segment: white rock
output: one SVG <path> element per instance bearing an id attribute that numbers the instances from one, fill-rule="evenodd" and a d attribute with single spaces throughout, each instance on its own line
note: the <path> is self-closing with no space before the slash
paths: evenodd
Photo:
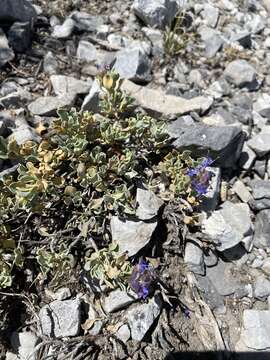
<path id="1" fill-rule="evenodd" d="M 117 289 L 112 291 L 111 291 L 108 296 L 106 296 L 104 300 L 103 305 L 104 310 L 108 313 L 111 313 L 122 309 L 126 307 L 136 300 L 137 298 L 136 294 L 126 293 L 128 292 Z"/>
<path id="2" fill-rule="evenodd" d="M 213 103 L 213 99 L 209 97 L 200 96 L 189 99 L 186 99 L 179 97 L 171 95 L 167 95 L 159 90 L 151 89 L 141 86 L 135 84 L 128 80 L 124 80 L 122 84 L 122 89 L 128 93 L 135 98 L 139 105 L 152 115 L 159 117 L 181 115 L 194 111 L 203 114 L 211 107 Z"/>
<path id="3" fill-rule="evenodd" d="M 157 196 L 151 191 L 146 189 L 137 188 L 136 201 L 138 205 L 137 209 L 136 210 L 136 216 L 141 220 L 147 220 L 151 219 L 156 216 L 157 216 L 159 210 L 163 204 L 163 200 L 161 199 Z"/>
<path id="4" fill-rule="evenodd" d="M 131 332 L 131 336 L 133 340 L 139 341 L 143 340 L 144 337 L 156 319 L 159 315 L 162 307 L 161 299 L 157 295 L 146 304 L 142 304 L 138 305 L 132 309 L 127 312 L 127 317 L 129 325 Z"/>
<path id="5" fill-rule="evenodd" d="M 18 333 L 16 332 L 12 334 L 11 341 L 13 347 L 19 355 L 19 358 L 22 360 L 28 359 L 29 360 L 36 360 L 37 358 L 37 353 L 34 352 L 35 347 L 38 341 L 38 339 L 36 335 L 32 332 L 28 331 Z"/>
<path id="6" fill-rule="evenodd" d="M 243 326 L 241 334 L 241 338 L 245 345 L 249 348 L 257 350 L 265 350 L 270 349 L 270 310 L 258 310 L 248 309 L 244 310 L 243 317 Z"/>
<path id="7" fill-rule="evenodd" d="M 42 330 L 44 335 L 58 338 L 70 336 L 77 336 L 80 330 L 80 300 L 76 299 L 74 300 L 69 300 L 61 301 L 57 300 L 52 302 L 48 305 L 44 306 L 40 311 L 39 315 L 41 323 Z"/>
<path id="8" fill-rule="evenodd" d="M 157 225 L 157 221 L 147 223 L 142 221 L 132 221 L 128 220 L 124 221 L 120 220 L 118 217 L 114 216 L 111 220 L 111 226 L 112 240 L 119 244 L 119 251 L 122 253 L 127 252 L 130 257 L 136 254 L 143 248 L 148 244 L 155 229 Z"/>
<path id="9" fill-rule="evenodd" d="M 50 78 L 55 94 L 60 96 L 64 96 L 68 94 L 75 96 L 79 94 L 85 94 L 89 92 L 92 82 L 88 82 L 71 77 L 63 75 L 52 75 Z"/>
<path id="10" fill-rule="evenodd" d="M 239 243 L 247 241 L 253 234 L 253 226 L 251 222 L 251 219 L 249 207 L 247 204 L 234 204 L 228 201 L 222 205 L 221 209 L 214 212 L 206 219 L 204 219 L 202 224 L 204 233 L 217 244 L 217 248 L 220 252 L 233 247 Z"/>

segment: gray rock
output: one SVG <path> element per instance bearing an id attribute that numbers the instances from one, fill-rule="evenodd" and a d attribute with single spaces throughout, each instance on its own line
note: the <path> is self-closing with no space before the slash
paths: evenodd
<path id="1" fill-rule="evenodd" d="M 270 181 L 258 180 L 251 180 L 249 184 L 252 190 L 253 200 L 252 198 L 249 202 L 250 206 L 255 210 L 261 210 L 270 208 Z"/>
<path id="2" fill-rule="evenodd" d="M 76 299 L 74 300 L 69 300 L 61 301 L 57 300 L 52 302 L 48 305 L 41 308 L 39 315 L 40 320 L 43 334 L 47 336 L 59 338 L 63 337 L 74 336 L 78 335 L 80 328 L 81 319 L 80 308 L 80 300 Z"/>
<path id="3" fill-rule="evenodd" d="M 176 14 L 178 9 L 177 1 L 173 0 L 135 0 L 132 7 L 135 14 L 147 25 L 161 29 L 164 29 L 165 27 L 170 25 Z"/>
<path id="4" fill-rule="evenodd" d="M 250 192 L 243 182 L 241 180 L 237 180 L 233 185 L 232 190 L 241 200 L 242 202 L 247 203 L 252 199 L 252 196 Z"/>
<path id="5" fill-rule="evenodd" d="M 1 28 L 0 29 L 0 68 L 13 59 L 15 55 L 12 49 L 9 48 L 9 46 L 7 38 L 5 34 Z"/>
<path id="6" fill-rule="evenodd" d="M 268 258 L 264 259 L 263 263 L 261 267 L 265 274 L 266 273 L 269 277 L 270 273 L 270 257 L 266 257 Z"/>
<path id="7" fill-rule="evenodd" d="M 85 12 L 75 11 L 70 15 L 71 19 L 73 19 L 74 20 L 76 29 L 82 31 L 95 32 L 98 28 L 104 24 L 102 17 L 93 15 L 91 15 Z"/>
<path id="8" fill-rule="evenodd" d="M 15 52 L 22 53 L 29 49 L 31 45 L 31 35 L 32 37 L 31 30 L 31 24 L 28 22 L 20 23 L 22 22 L 15 22 L 10 28 L 8 32 L 8 38 L 9 44 L 13 49 Z"/>
<path id="9" fill-rule="evenodd" d="M 202 16 L 208 26 L 215 28 L 217 24 L 219 17 L 219 9 L 210 4 L 208 4 L 206 3 L 202 12 Z"/>
<path id="10" fill-rule="evenodd" d="M 204 196 L 202 200 L 201 207 L 200 205 L 201 210 L 208 212 L 210 211 L 214 211 L 216 208 L 218 204 L 219 200 L 220 189 L 221 183 L 221 172 L 220 168 L 210 167 L 206 169 L 211 172 L 212 176 L 209 185 L 207 192 Z"/>
<path id="11" fill-rule="evenodd" d="M 250 32 L 241 30 L 242 31 L 235 32 L 237 33 L 232 33 L 230 37 L 230 42 L 234 43 L 237 42 L 242 46 L 245 48 L 250 48 L 252 45 L 251 35 Z"/>
<path id="12" fill-rule="evenodd" d="M 13 348 L 19 355 L 19 359 L 37 360 L 37 353 L 34 352 L 36 344 L 37 346 L 38 339 L 36 335 L 32 332 L 28 331 L 24 331 L 19 333 L 15 332 L 12 334 L 11 339 L 11 343 Z"/>
<path id="13" fill-rule="evenodd" d="M 254 104 L 253 109 L 257 112 L 262 116 L 267 118 L 270 119 L 270 97 L 268 94 L 264 93 L 260 95 L 258 99 Z"/>
<path id="14" fill-rule="evenodd" d="M 266 161 L 264 160 L 257 160 L 254 165 L 254 171 L 263 179 L 265 175 L 266 169 Z"/>
<path id="15" fill-rule="evenodd" d="M 246 16 L 248 16 L 248 18 L 245 24 L 246 29 L 252 33 L 253 34 L 257 34 L 261 32 L 265 28 L 266 24 L 266 22 L 264 18 L 258 14 L 254 14 L 250 13 Z"/>
<path id="16" fill-rule="evenodd" d="M 128 292 L 117 289 L 112 291 L 111 291 L 107 297 L 105 297 L 103 304 L 103 308 L 107 313 L 111 313 L 122 309 L 126 307 L 135 301 L 136 301 L 137 297 L 136 294 L 126 293 Z"/>
<path id="17" fill-rule="evenodd" d="M 243 318 L 241 334 L 241 338 L 245 345 L 249 348 L 257 350 L 266 350 L 270 348 L 270 310 L 262 310 L 246 309 L 243 313 Z"/>
<path id="18" fill-rule="evenodd" d="M 264 156 L 265 155 L 270 152 L 270 133 L 266 133 L 260 132 L 260 133 L 251 138 L 247 143 L 248 146 L 255 151 L 256 154 L 260 157 Z"/>
<path id="19" fill-rule="evenodd" d="M 71 292 L 69 288 L 67 287 L 63 287 L 58 289 L 54 292 L 53 292 L 49 290 L 46 291 L 46 295 L 50 296 L 53 300 L 58 300 L 60 301 L 65 300 L 71 297 Z"/>
<path id="20" fill-rule="evenodd" d="M 125 49 L 119 51 L 116 56 L 116 61 L 114 65 L 115 71 L 119 73 L 122 78 L 128 79 L 138 83 L 150 82 L 151 78 L 150 74 L 151 70 L 150 62 L 148 56 L 138 48 L 129 48 Z"/>
<path id="21" fill-rule="evenodd" d="M 131 333 L 130 335 L 130 330 L 127 324 L 125 324 L 121 326 L 118 330 L 116 334 L 116 337 L 122 341 L 124 343 L 125 343 L 130 339 Z"/>
<path id="22" fill-rule="evenodd" d="M 148 220 L 153 218 L 157 216 L 159 210 L 163 204 L 163 201 L 151 191 L 146 189 L 137 188 L 136 201 L 138 205 L 136 211 L 136 216 L 141 220 Z"/>
<path id="23" fill-rule="evenodd" d="M 213 29 L 207 27 L 203 27 L 200 31 L 200 35 L 204 43 L 205 49 L 205 55 L 207 58 L 211 58 L 215 56 L 217 52 L 221 49 L 224 43 L 224 41 L 219 32 Z"/>
<path id="24" fill-rule="evenodd" d="M 2 107 L 6 109 L 9 108 L 18 108 L 24 106 L 32 100 L 32 96 L 31 93 L 26 90 L 24 90 L 20 88 L 17 88 L 19 89 L 15 92 L 13 92 L 5 96 L 0 98 L 0 108 Z"/>
<path id="25" fill-rule="evenodd" d="M 131 335 L 132 339 L 138 341 L 142 341 L 145 336 L 152 325 L 161 312 L 162 304 L 161 300 L 159 296 L 155 296 L 155 297 L 151 299 L 148 303 L 138 305 L 132 309 L 127 312 L 127 317 L 129 326 L 131 331 Z"/>
<path id="26" fill-rule="evenodd" d="M 50 50 L 45 56 L 43 62 L 43 70 L 46 74 L 50 75 L 57 74 L 59 70 L 59 67 L 58 62 L 56 58 Z"/>
<path id="27" fill-rule="evenodd" d="M 225 296 L 231 295 L 236 292 L 236 290 L 240 288 L 241 286 L 239 282 L 233 273 L 234 265 L 231 263 L 225 262 L 220 259 L 219 260 L 216 266 L 206 268 L 206 274 L 207 278 L 211 281 L 213 285 L 220 295 Z"/>
<path id="28" fill-rule="evenodd" d="M 239 87 L 243 87 L 251 85 L 255 82 L 256 78 L 256 72 L 254 68 L 245 60 L 235 60 L 228 64 L 224 72 L 224 75 L 227 80 L 235 85 Z"/>
<path id="29" fill-rule="evenodd" d="M 76 55 L 79 60 L 87 62 L 92 62 L 96 60 L 97 58 L 97 52 L 95 46 L 89 42 L 85 40 L 81 40 L 79 43 L 77 51 L 77 55 Z"/>
<path id="30" fill-rule="evenodd" d="M 14 81 L 7 81 L 1 86 L 0 90 L 0 94 L 1 96 L 5 96 L 12 93 L 16 92 L 18 88 L 18 84 Z"/>
<path id="31" fill-rule="evenodd" d="M 102 91 L 100 87 L 99 82 L 96 80 L 94 80 L 89 93 L 85 98 L 82 105 L 81 110 L 84 111 L 90 111 L 94 113 L 95 113 L 99 112 L 99 102 Z"/>
<path id="32" fill-rule="evenodd" d="M 211 240 L 217 244 L 216 246 L 219 251 L 223 251 L 232 248 L 241 242 L 245 242 L 253 236 L 253 228 L 250 216 L 250 212 L 248 204 L 236 204 L 226 201 L 221 207 L 221 209 L 214 212 L 206 219 L 202 221 L 203 231 Z"/>
<path id="33" fill-rule="evenodd" d="M 40 97 L 28 105 L 28 108 L 31 113 L 35 115 L 46 116 L 55 116 L 58 109 L 63 108 L 70 108 L 73 104 L 75 99 L 74 96 L 69 96 L 57 97 L 48 96 L 44 97 Z"/>
<path id="34" fill-rule="evenodd" d="M 254 239 L 254 245 L 258 247 L 269 248 L 270 244 L 270 236 L 269 238 L 270 230 L 270 210 L 266 209 L 259 212 L 256 216 L 255 224 L 254 226 L 255 230 Z"/>
<path id="35" fill-rule="evenodd" d="M 239 127 L 233 126 L 211 126 L 200 124 L 189 126 L 184 125 L 178 119 L 168 125 L 168 132 L 172 139 L 175 139 L 173 143 L 176 148 L 180 150 L 191 150 L 195 156 L 206 156 L 210 154 L 216 160 L 215 165 L 223 167 L 229 167 L 234 166 L 240 155 L 245 137 L 245 135 Z"/>
<path id="36" fill-rule="evenodd" d="M 30 1 L 26 0 L 1 0 L 0 15 L 0 22 L 1 24 L 8 23 L 12 23 L 16 21 L 23 22 L 31 22 L 35 19 L 37 15 L 34 7 Z"/>
<path id="37" fill-rule="evenodd" d="M 50 78 L 55 95 L 62 96 L 70 95 L 71 97 L 75 96 L 79 94 L 85 94 L 89 92 L 92 83 L 77 79 L 76 78 L 63 75 L 52 75 Z"/>
<path id="38" fill-rule="evenodd" d="M 87 330 L 87 333 L 93 336 L 94 336 L 98 335 L 101 331 L 104 325 L 104 320 L 100 319 L 100 316 L 94 307 L 91 303 L 87 302 L 88 306 L 88 320 L 87 318 L 86 322 L 92 322 L 92 326 Z M 84 326 L 84 324 L 82 324 L 82 329 Z"/>
<path id="39" fill-rule="evenodd" d="M 269 296 L 270 294 L 270 281 L 267 279 L 262 275 L 260 275 L 256 280 L 254 286 L 254 294 L 255 298 L 260 299 L 262 299 Z"/>
<path id="40" fill-rule="evenodd" d="M 6 352 L 5 356 L 5 360 L 20 360 L 20 359 L 17 355 L 13 353 L 8 351 L 9 352 Z"/>
<path id="41" fill-rule="evenodd" d="M 75 23 L 72 19 L 68 18 L 67 18 L 62 25 L 55 25 L 53 29 L 52 36 L 54 38 L 60 39 L 64 39 L 69 38 L 72 34 L 75 27 Z"/>
<path id="42" fill-rule="evenodd" d="M 33 141 L 38 143 L 42 140 L 41 139 L 34 130 L 33 128 L 32 128 L 28 125 L 24 125 L 20 126 L 14 130 L 12 136 L 16 141 L 18 145 L 21 145 L 28 141 Z"/>
<path id="43" fill-rule="evenodd" d="M 145 27 L 143 27 L 142 30 L 147 38 L 151 41 L 152 47 L 152 52 L 153 56 L 162 56 L 164 53 L 165 52 L 164 47 L 164 39 L 162 31 L 156 29 Z"/>
<path id="44" fill-rule="evenodd" d="M 245 142 L 243 146 L 242 152 L 240 156 L 239 163 L 240 167 L 241 167 L 246 170 L 247 170 L 251 169 L 256 159 L 256 153 L 248 146 L 246 142 Z"/>
<path id="45" fill-rule="evenodd" d="M 199 245 L 196 244 L 191 242 L 187 242 L 185 248 L 184 262 L 189 270 L 197 274 L 204 275 L 205 273 L 205 269 L 203 252 Z"/>
<path id="46" fill-rule="evenodd" d="M 209 278 L 205 276 L 196 275 L 196 278 L 198 283 L 198 287 L 201 292 L 203 298 L 206 303 L 208 304 L 211 309 L 218 313 L 223 313 L 225 309 L 224 303 L 223 296 L 219 294 L 217 290 Z"/>
<path id="47" fill-rule="evenodd" d="M 159 90 L 149 89 L 145 87 L 137 85 L 128 80 L 124 80 L 121 88 L 133 97 L 141 107 L 151 115 L 157 117 L 169 117 L 177 115 L 183 115 L 192 112 L 192 111 L 201 113 L 205 113 L 212 105 L 213 99 L 209 97 L 201 96 L 195 97 L 191 99 L 185 99 L 177 96 L 167 95 Z"/>
<path id="48" fill-rule="evenodd" d="M 230 94 L 230 84 L 223 78 L 213 82 L 207 90 L 207 94 L 211 96 L 216 99 L 222 98 L 222 97 Z"/>
<path id="49" fill-rule="evenodd" d="M 114 216 L 111 220 L 111 228 L 112 240 L 119 244 L 119 249 L 120 253 L 127 252 L 130 257 L 136 254 L 143 248 L 148 244 L 157 225 L 157 222 L 149 222 L 125 220 L 125 221 L 120 220 L 118 217 Z M 129 240 L 132 239 L 132 241 Z"/>
<path id="50" fill-rule="evenodd" d="M 8 129 L 11 129 L 15 127 L 15 125 L 14 114 L 10 111 L 0 111 L 0 136 L 4 136 L 4 137 L 8 135 Z"/>

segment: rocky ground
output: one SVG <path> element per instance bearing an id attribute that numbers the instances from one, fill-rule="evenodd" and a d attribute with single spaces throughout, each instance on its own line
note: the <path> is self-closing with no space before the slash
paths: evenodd
<path id="1" fill-rule="evenodd" d="M 39 300 L 34 304 L 26 289 L 19 294 L 7 289 L 1 289 L 0 359 L 181 359 L 189 351 L 224 351 L 220 358 L 236 357 L 241 352 L 252 353 L 250 359 L 269 359 L 270 342 L 270 164 L 268 160 L 270 151 L 270 4 L 269 0 L 136 0 L 94 1 L 80 0 L 2 0 L 0 10 L 0 133 L 5 139 L 12 133 L 19 145 L 29 140 L 39 141 L 36 126 L 49 126 L 61 107 L 98 112 L 100 89 L 95 77 L 105 65 L 113 68 L 125 79 L 121 88 L 133 96 L 139 109 L 168 122 L 168 131 L 178 150 L 191 150 L 194 156 L 209 156 L 213 157 L 211 185 L 201 205 L 200 230 L 193 233 L 178 234 L 183 227 L 173 208 L 165 207 L 148 193 L 137 194 L 139 206 L 137 215 L 141 222 L 123 222 L 116 217 L 111 222 L 111 239 L 119 241 L 122 250 L 133 256 L 139 252 L 157 261 L 162 286 L 147 301 L 139 301 L 134 294 L 118 289 L 97 298 L 83 280 L 65 278 L 61 287 L 53 291 L 44 287 L 35 295 Z M 15 171 L 0 158 L 0 180 L 6 172 Z M 171 226 L 164 229 L 164 220 L 171 218 Z M 195 352 L 187 359 L 200 358 Z"/>

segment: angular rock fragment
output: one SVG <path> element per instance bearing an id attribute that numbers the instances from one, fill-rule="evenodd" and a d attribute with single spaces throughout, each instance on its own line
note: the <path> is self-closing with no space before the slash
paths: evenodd
<path id="1" fill-rule="evenodd" d="M 56 58 L 50 50 L 45 56 L 44 59 L 43 64 L 43 68 L 44 72 L 50 75 L 56 74 L 58 71 L 58 62 Z"/>
<path id="2" fill-rule="evenodd" d="M 263 94 L 259 96 L 257 101 L 254 104 L 253 109 L 257 112 L 262 116 L 267 118 L 270 119 L 270 96 L 267 94 L 263 93 Z"/>
<path id="3" fill-rule="evenodd" d="M 37 355 L 34 350 L 35 350 L 35 346 L 37 345 L 38 339 L 36 335 L 33 332 L 29 331 L 24 331 L 19 333 L 15 332 L 12 334 L 11 339 L 12 346 L 17 353 L 18 351 L 19 357 L 19 359 L 37 360 Z"/>
<path id="4" fill-rule="evenodd" d="M 141 107 L 145 109 L 149 114 L 155 117 L 168 117 L 178 115 L 183 115 L 190 112 L 194 111 L 195 112 L 204 113 L 212 106 L 213 100 L 212 98 L 203 96 L 195 97 L 191 99 L 187 99 L 171 95 L 167 95 L 159 90 L 149 89 L 145 87 L 137 85 L 128 80 L 124 80 L 121 88 L 133 97 Z"/>
<path id="5" fill-rule="evenodd" d="M 131 332 L 131 336 L 133 340 L 140 341 L 144 338 L 150 328 L 153 324 L 155 320 L 159 315 L 161 311 L 162 305 L 161 299 L 157 296 L 153 297 L 147 304 L 142 304 L 138 305 L 132 309 L 127 312 L 127 318 L 128 322 Z"/>
<path id="6" fill-rule="evenodd" d="M 53 96 L 41 97 L 37 98 L 37 99 L 28 105 L 28 108 L 31 113 L 35 115 L 54 116 L 59 108 L 70 108 L 73 104 L 75 99 L 73 95 L 72 96 L 52 97 Z"/>
<path id="7" fill-rule="evenodd" d="M 122 253 L 127 252 L 130 257 L 136 254 L 143 248 L 148 244 L 157 225 L 157 221 L 151 222 L 136 221 L 126 220 L 121 221 L 118 217 L 114 216 L 111 220 L 111 226 L 112 240 L 119 244 L 119 251 Z"/>
<path id="8" fill-rule="evenodd" d="M 78 335 L 80 328 L 81 317 L 80 308 L 80 300 L 77 299 L 73 300 L 69 300 L 61 301 L 57 300 L 52 302 L 48 305 L 44 306 L 40 311 L 39 316 L 41 322 L 41 326 L 43 334 L 50 337 L 54 337 L 58 338 Z"/>
<path id="9" fill-rule="evenodd" d="M 128 292 L 117 289 L 112 291 L 111 291 L 108 296 L 106 296 L 104 300 L 103 305 L 104 310 L 108 313 L 111 313 L 122 309 L 126 307 L 135 301 L 136 301 L 137 297 L 136 294 L 126 293 Z"/>
<path id="10" fill-rule="evenodd" d="M 62 25 L 58 25 L 54 26 L 53 30 L 52 37 L 59 39 L 65 39 L 70 37 L 75 27 L 75 23 L 72 19 L 68 18 L 69 19 L 66 19 Z"/>
<path id="11" fill-rule="evenodd" d="M 70 16 L 73 21 L 74 21 L 76 29 L 82 31 L 95 32 L 104 22 L 102 18 L 102 17 L 89 14 L 85 12 L 78 11 L 74 11 Z"/>
<path id="12" fill-rule="evenodd" d="M 256 135 L 249 140 L 248 139 L 247 145 L 259 156 L 257 157 L 261 157 L 265 155 L 270 152 L 270 133 L 266 133 L 260 132 L 260 133 Z"/>
<path id="13" fill-rule="evenodd" d="M 114 65 L 114 69 L 121 77 L 139 83 L 143 83 L 148 82 L 152 79 L 150 74 L 151 70 L 150 62 L 148 57 L 141 49 L 137 48 L 129 48 L 125 49 L 119 51 L 116 56 L 116 60 Z"/>
<path id="14" fill-rule="evenodd" d="M 249 202 L 250 206 L 255 210 L 259 210 L 268 209 L 270 208 L 270 181 L 264 180 L 259 180 L 255 179 L 257 180 L 251 180 L 249 184 L 252 190 L 253 200 L 252 198 Z"/>
<path id="15" fill-rule="evenodd" d="M 256 350 L 265 350 L 270 349 L 270 310 L 264 310 L 246 309 L 243 313 L 243 318 L 241 334 L 241 339 L 247 347 Z"/>
<path id="16" fill-rule="evenodd" d="M 79 43 L 77 51 L 77 58 L 82 61 L 89 62 L 95 61 L 97 58 L 97 52 L 95 46 L 89 42 L 85 40 L 81 40 Z"/>
<path id="17" fill-rule="evenodd" d="M 7 38 L 3 30 L 0 27 L 0 68 L 13 59 L 15 55 L 13 51 L 9 46 Z"/>
<path id="18" fill-rule="evenodd" d="M 89 91 L 91 86 L 91 82 L 88 82 L 71 77 L 63 75 L 52 75 L 50 78 L 53 88 L 55 94 L 59 96 L 63 96 L 68 95 L 75 96 L 79 94 L 85 94 Z"/>
<path id="19" fill-rule="evenodd" d="M 215 210 L 218 204 L 220 191 L 221 181 L 221 172 L 220 168 L 213 167 L 209 167 L 205 169 L 210 172 L 212 175 L 207 192 L 202 199 L 202 202 L 200 207 L 201 209 L 202 210 L 207 212 Z"/>
<path id="20" fill-rule="evenodd" d="M 221 207 L 221 209 L 214 212 L 206 219 L 204 219 L 202 224 L 203 228 L 203 232 L 215 243 L 218 250 L 223 251 L 229 249 L 242 242 L 246 243 L 251 241 L 253 236 L 253 228 L 251 220 L 249 206 L 246 204 L 236 204 L 226 201 Z"/>
<path id="21" fill-rule="evenodd" d="M 256 219 L 254 227 L 255 229 L 254 240 L 254 244 L 256 247 L 260 247 L 268 249 L 270 245 L 270 235 L 269 237 L 270 231 L 270 209 L 260 211 L 256 216 Z"/>
<path id="22" fill-rule="evenodd" d="M 234 166 L 240 155 L 245 137 L 245 135 L 241 129 L 241 128 L 234 126 L 211 126 L 199 124 L 189 126 L 185 125 L 178 119 L 168 125 L 168 132 L 172 139 L 175 139 L 173 143 L 176 148 L 180 150 L 191 150 L 195 156 L 207 156 L 210 154 L 215 161 L 215 165 L 223 167 L 229 167 Z"/>
<path id="23" fill-rule="evenodd" d="M 97 80 L 94 80 L 89 93 L 84 99 L 81 109 L 83 111 L 90 111 L 94 113 L 98 112 L 99 110 L 99 102 L 102 91 L 99 84 Z"/>
<path id="24" fill-rule="evenodd" d="M 254 68 L 245 60 L 235 60 L 230 63 L 227 66 L 224 72 L 224 75 L 227 80 L 235 85 L 239 87 L 243 87 L 248 86 L 253 84 L 256 79 L 256 72 Z"/>
<path id="25" fill-rule="evenodd" d="M 187 242 L 185 249 L 184 261 L 187 266 L 188 269 L 193 272 L 197 274 L 204 275 L 205 273 L 205 268 L 204 261 L 203 252 L 199 245 L 189 242 Z"/>
<path id="26" fill-rule="evenodd" d="M 170 25 L 176 14 L 178 9 L 177 1 L 173 0 L 135 0 L 132 7 L 135 14 L 147 25 L 161 29 L 164 29 L 165 27 Z"/>
<path id="27" fill-rule="evenodd" d="M 136 216 L 141 220 L 149 220 L 157 216 L 159 210 L 163 204 L 163 201 L 151 191 L 145 189 L 137 188 L 136 201 L 138 205 L 136 211 Z"/>

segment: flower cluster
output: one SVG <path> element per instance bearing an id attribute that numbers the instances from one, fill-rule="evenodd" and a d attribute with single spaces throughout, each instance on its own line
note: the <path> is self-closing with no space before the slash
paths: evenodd
<path id="1" fill-rule="evenodd" d="M 200 164 L 194 168 L 190 169 L 187 171 L 187 175 L 191 177 L 191 184 L 193 188 L 196 192 L 198 196 L 202 196 L 202 195 L 206 194 L 212 175 L 212 172 L 207 170 L 206 168 L 212 164 L 213 162 L 212 158 L 208 157 L 207 158 L 203 160 L 201 164 Z"/>
<path id="2" fill-rule="evenodd" d="M 138 264 L 134 267 L 130 278 L 130 284 L 132 289 L 136 292 L 139 297 L 139 298 L 146 299 L 150 292 L 151 286 L 155 280 L 156 276 L 155 272 L 152 266 L 145 261 L 146 260 L 141 259 Z"/>

